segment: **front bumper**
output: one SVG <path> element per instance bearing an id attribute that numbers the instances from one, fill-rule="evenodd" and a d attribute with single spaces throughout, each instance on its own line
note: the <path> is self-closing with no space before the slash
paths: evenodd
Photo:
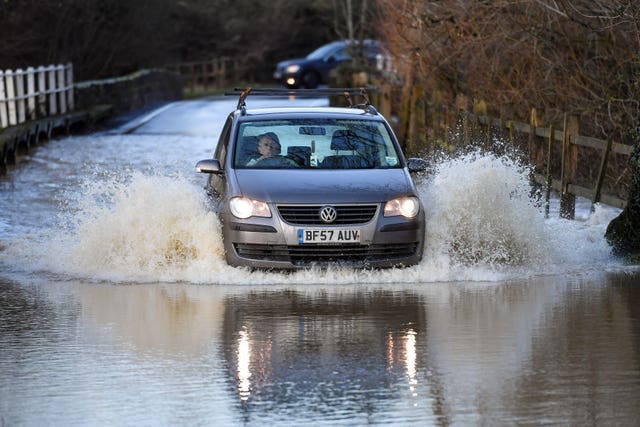
<path id="1" fill-rule="evenodd" d="M 401 217 L 384 217 L 381 213 L 383 206 L 379 205 L 372 219 L 366 223 L 333 225 L 312 225 L 293 224 L 283 220 L 274 206 L 270 206 L 273 216 L 269 218 L 259 218 L 253 217 L 246 220 L 239 220 L 228 214 L 223 215 L 223 236 L 227 262 L 231 265 L 271 269 L 300 269 L 312 266 L 344 266 L 358 268 L 381 268 L 407 266 L 419 263 L 422 257 L 425 232 L 423 208 L 415 219 L 408 219 Z M 299 243 L 299 229 L 329 230 L 358 230 L 360 235 L 360 243 Z"/>

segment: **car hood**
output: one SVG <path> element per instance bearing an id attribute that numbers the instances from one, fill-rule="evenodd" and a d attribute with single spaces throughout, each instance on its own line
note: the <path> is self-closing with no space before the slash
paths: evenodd
<path id="1" fill-rule="evenodd" d="M 350 202 L 367 203 L 385 202 L 396 197 L 416 193 L 407 171 L 403 169 L 393 169 L 331 170 L 259 170 L 241 169 L 235 171 L 236 180 L 232 185 L 231 192 L 235 195 L 242 195 L 264 201 L 282 203 L 346 203 Z"/>
<path id="2" fill-rule="evenodd" d="M 277 65 L 277 69 L 283 69 L 290 65 L 298 64 L 302 64 L 308 62 L 309 62 L 309 60 L 305 58 L 294 58 L 296 59 L 291 59 L 284 61 L 278 62 Z"/>

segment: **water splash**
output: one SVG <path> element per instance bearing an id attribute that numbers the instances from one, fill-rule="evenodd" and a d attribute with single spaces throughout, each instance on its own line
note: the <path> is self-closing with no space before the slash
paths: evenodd
<path id="1" fill-rule="evenodd" d="M 47 272 L 88 279 L 121 282 L 164 282 L 184 281 L 200 283 L 249 284 L 292 283 L 336 284 L 353 283 L 420 283 L 438 281 L 492 281 L 543 274 L 575 273 L 588 269 L 601 269 L 615 262 L 603 237 L 607 224 L 617 211 L 600 205 L 593 214 L 580 221 L 553 219 L 545 220 L 541 210 L 530 196 L 529 169 L 508 157 L 475 152 L 439 162 L 430 176 L 418 185 L 426 211 L 427 225 L 425 253 L 422 263 L 411 268 L 376 271 L 344 269 L 311 269 L 284 274 L 233 268 L 225 264 L 219 220 L 209 208 L 207 198 L 201 186 L 178 176 L 168 177 L 139 173 L 87 181 L 81 195 L 69 199 L 77 202 L 61 210 L 61 227 L 51 231 L 44 242 L 30 241 L 8 247 L 0 255 L 9 252 L 27 259 L 30 265 Z"/>
<path id="2" fill-rule="evenodd" d="M 69 220 L 60 231 L 53 234 L 47 243 L 40 248 L 46 268 L 58 272 L 89 278 L 118 281 L 175 281 L 190 278 L 196 281 L 208 280 L 199 274 L 206 265 L 208 274 L 215 273 L 224 264 L 219 221 L 215 214 L 207 209 L 207 201 L 203 191 L 182 177 L 165 177 L 135 173 L 129 179 L 117 177 L 106 181 L 86 183 L 80 204 L 71 217 L 61 217 Z"/>
<path id="3" fill-rule="evenodd" d="M 552 249 L 545 233 L 544 219 L 530 196 L 531 190 L 528 178 L 529 170 L 509 158 L 471 153 L 438 165 L 437 170 L 430 182 L 422 186 L 422 198 L 426 208 L 429 243 L 427 257 L 449 255 L 453 263 L 472 265 L 522 265 L 541 262 Z"/>
<path id="4" fill-rule="evenodd" d="M 606 225 L 619 211 L 611 207 L 597 206 L 594 213 L 589 213 L 589 206 L 582 208 L 582 219 L 575 221 L 561 219 L 556 216 L 546 220 L 530 183 L 531 167 L 522 164 L 513 156 L 474 151 L 437 163 L 435 172 L 420 188 L 427 215 L 427 241 L 425 257 L 420 267 L 425 272 L 441 271 L 444 281 L 453 276 L 457 280 L 500 280 L 507 278 L 547 274 L 576 273 L 591 269 L 607 268 L 620 263 L 610 255 L 610 249 L 603 237 Z"/>

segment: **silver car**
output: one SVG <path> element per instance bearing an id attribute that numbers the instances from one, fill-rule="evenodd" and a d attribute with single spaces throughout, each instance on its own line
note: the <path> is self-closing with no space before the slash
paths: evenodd
<path id="1" fill-rule="evenodd" d="M 414 171 L 425 168 L 418 159 L 406 160 L 390 127 L 384 118 L 369 105 L 352 108 L 322 107 L 299 107 L 247 109 L 242 100 L 238 109 L 230 114 L 222 131 L 212 159 L 202 160 L 195 166 L 198 172 L 210 174 L 206 187 L 222 223 L 226 260 L 230 265 L 272 269 L 297 269 L 311 266 L 341 265 L 360 268 L 406 266 L 418 263 L 422 257 L 425 232 L 424 210 L 411 177 L 408 162 Z"/>

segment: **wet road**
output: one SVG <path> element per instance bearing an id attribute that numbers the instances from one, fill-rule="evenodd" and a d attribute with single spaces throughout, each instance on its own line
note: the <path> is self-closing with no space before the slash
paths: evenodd
<path id="1" fill-rule="evenodd" d="M 419 186 L 429 211 L 427 259 L 413 269 L 380 271 L 310 270 L 287 275 L 234 269 L 223 264 L 217 219 L 207 210 L 202 188 L 204 178 L 192 172 L 196 161 L 209 156 L 224 118 L 236 102 L 203 100 L 172 104 L 161 111 L 107 133 L 60 139 L 41 147 L 0 183 L 0 425 L 296 425 L 302 422 L 325 425 L 640 425 L 640 275 L 637 269 L 611 257 L 601 234 L 616 210 L 600 206 L 590 215 L 588 205 L 578 206 L 578 221 L 547 220 L 524 198 L 516 197 L 524 173 L 510 162 L 488 156 L 458 158 L 441 165 L 435 176 Z M 482 225 L 479 238 L 467 228 L 477 222 Z M 480 190 L 468 191 L 477 182 Z"/>

